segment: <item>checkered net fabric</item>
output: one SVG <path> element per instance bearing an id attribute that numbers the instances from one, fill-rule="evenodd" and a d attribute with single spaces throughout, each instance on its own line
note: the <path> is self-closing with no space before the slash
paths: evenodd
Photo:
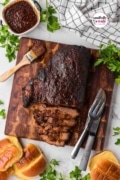
<path id="1" fill-rule="evenodd" d="M 120 0 L 50 0 L 50 4 L 55 7 L 58 12 L 60 22 L 62 27 L 67 30 L 71 31 L 77 34 L 82 38 L 92 44 L 98 47 L 102 44 L 107 44 L 109 39 L 110 40 L 114 43 L 119 47 L 120 47 Z M 94 26 L 91 20 L 95 13 L 104 13 L 108 18 L 108 24 L 101 28 Z"/>

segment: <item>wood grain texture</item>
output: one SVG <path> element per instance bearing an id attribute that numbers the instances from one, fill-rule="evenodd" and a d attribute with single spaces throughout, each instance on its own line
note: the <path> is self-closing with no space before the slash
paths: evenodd
<path id="1" fill-rule="evenodd" d="M 51 42 L 33 39 L 25 38 L 26 37 L 20 39 L 20 45 L 17 58 L 17 63 L 19 63 L 22 58 L 24 54 L 30 50 L 32 46 L 44 45 L 46 48 L 46 53 L 36 60 L 31 64 L 23 67 L 19 70 L 16 73 L 14 77 L 11 95 L 8 111 L 5 129 L 5 134 L 20 137 L 38 140 L 43 140 L 38 131 L 39 127 L 37 124 L 35 124 L 34 118 L 32 113 L 35 106 L 38 108 L 41 108 L 37 106 L 39 105 L 35 105 L 34 107 L 26 108 L 23 107 L 22 98 L 21 91 L 22 93 L 22 87 L 24 87 L 28 80 L 29 80 L 37 74 L 41 67 L 45 66 L 47 62 L 53 55 L 56 51 L 56 50 L 62 46 L 62 44 Z M 96 150 L 102 150 L 103 148 L 105 137 L 107 125 L 109 123 L 108 120 L 110 106 L 112 95 L 113 88 L 114 84 L 114 77 L 112 73 L 104 66 L 100 66 L 96 68 L 93 65 L 97 57 L 97 50 L 91 50 L 92 57 L 87 84 L 86 94 L 85 98 L 85 102 L 79 113 L 79 119 L 76 125 L 73 129 L 72 135 L 70 139 L 66 144 L 72 146 L 75 144 L 84 127 L 87 115 L 88 110 L 94 99 L 99 88 L 103 88 L 105 90 L 107 97 L 107 101 L 98 131 L 95 141 L 93 149 Z M 83 146 L 86 145 L 84 141 Z"/>

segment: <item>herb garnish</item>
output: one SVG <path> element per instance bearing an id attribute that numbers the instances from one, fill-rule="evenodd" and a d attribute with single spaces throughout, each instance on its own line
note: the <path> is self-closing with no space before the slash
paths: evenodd
<path id="1" fill-rule="evenodd" d="M 5 2 L 1 3 L 0 4 L 4 6 L 11 1 L 9 0 L 5 0 L 3 1 Z"/>
<path id="2" fill-rule="evenodd" d="M 73 180 L 71 179 L 80 180 L 90 180 L 90 176 L 88 173 L 86 176 L 82 177 L 82 173 L 81 168 L 80 170 L 78 166 L 75 166 L 75 169 L 69 173 L 70 179 Z"/>
<path id="3" fill-rule="evenodd" d="M 97 66 L 101 64 L 105 64 L 110 71 L 115 73 L 115 81 L 118 83 L 120 83 L 120 50 L 114 43 L 113 45 L 111 41 L 108 41 L 108 42 L 107 46 L 102 44 L 100 47 L 99 52 L 99 57 L 95 63 L 94 65 Z"/>
<path id="4" fill-rule="evenodd" d="M 10 62 L 16 58 L 16 51 L 18 50 L 19 42 L 20 42 L 19 37 L 9 32 L 8 27 L 7 25 L 1 25 L 0 28 L 0 47 L 5 48 L 6 52 L 5 56 L 8 58 L 9 62 Z M 47 24 L 47 29 L 51 32 L 55 31 L 56 30 L 60 29 L 60 25 L 58 21 L 58 17 L 54 16 L 56 15 L 53 15 L 57 13 L 55 9 L 51 6 L 48 5 L 48 1 L 46 0 L 46 9 L 41 11 L 41 22 L 46 22 Z M 8 3 L 9 1 L 10 0 L 6 0 L 2 3 L 0 3 L 0 4 L 4 5 Z"/>
<path id="5" fill-rule="evenodd" d="M 44 22 L 48 23 L 47 24 L 47 30 L 51 32 L 55 31 L 56 30 L 60 29 L 60 25 L 58 19 L 58 17 L 54 15 L 57 13 L 53 6 L 49 6 L 48 3 L 48 1 L 46 0 L 46 9 L 41 11 L 41 15 L 39 16 L 41 16 L 41 20 L 39 21 Z"/>
<path id="6" fill-rule="evenodd" d="M 76 167 L 75 165 L 75 169 L 69 173 L 69 177 L 66 177 L 61 173 L 56 170 L 56 166 L 60 165 L 59 164 L 59 162 L 57 160 L 53 159 L 52 159 L 49 164 L 49 165 L 46 169 L 40 176 L 40 180 L 90 180 L 90 176 L 88 173 L 86 176 L 82 177 L 82 172 L 77 165 Z"/>
<path id="7" fill-rule="evenodd" d="M 0 109 L 0 116 L 3 118 L 1 119 L 5 119 L 6 116 L 5 109 Z M 3 101 L 0 100 L 0 105 L 3 105 L 4 104 Z"/>
<path id="8" fill-rule="evenodd" d="M 119 136 L 120 137 L 120 127 L 114 127 L 113 129 L 114 133 L 113 136 Z M 115 143 L 116 145 L 120 145 L 120 138 L 118 138 L 117 139 Z"/>
<path id="9" fill-rule="evenodd" d="M 10 33 L 8 30 L 8 26 L 7 25 L 3 25 L 1 26 L 0 27 L 0 47 L 5 48 L 6 52 L 6 54 L 5 54 L 9 61 L 10 62 L 15 59 L 16 55 L 16 50 L 17 52 L 19 44 L 19 40 L 18 36 L 15 35 Z"/>

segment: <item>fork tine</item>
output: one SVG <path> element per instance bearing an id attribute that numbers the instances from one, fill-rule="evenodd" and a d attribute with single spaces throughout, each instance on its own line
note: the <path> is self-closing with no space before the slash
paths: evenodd
<path id="1" fill-rule="evenodd" d="M 105 103 L 106 102 L 102 102 L 102 103 L 97 113 L 97 116 L 100 116 L 103 110 Z"/>
<path id="2" fill-rule="evenodd" d="M 97 104 L 96 105 L 93 110 L 93 113 L 96 114 L 99 109 L 100 108 L 102 104 L 102 100 L 98 100 Z"/>
<path id="3" fill-rule="evenodd" d="M 99 101 L 91 113 L 91 116 L 96 119 L 97 118 L 100 116 L 103 110 L 105 102 L 101 100 L 99 100 Z"/>
<path id="4" fill-rule="evenodd" d="M 92 112 L 97 105 L 98 103 L 99 105 L 99 100 L 100 102 L 103 95 L 103 91 L 104 92 L 102 88 L 101 88 L 97 94 L 96 97 L 89 110 L 88 113 Z"/>
<path id="5" fill-rule="evenodd" d="M 95 99 L 88 112 L 89 115 L 94 109 L 97 104 L 97 99 Z"/>

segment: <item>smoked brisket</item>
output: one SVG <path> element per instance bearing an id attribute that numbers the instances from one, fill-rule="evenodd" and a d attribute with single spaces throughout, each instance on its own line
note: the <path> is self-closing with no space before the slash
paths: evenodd
<path id="1" fill-rule="evenodd" d="M 78 124 L 79 120 L 79 112 L 76 110 L 71 108 L 57 107 L 49 107 L 45 105 L 41 104 L 39 104 L 38 108 L 37 105 L 30 106 L 30 112 L 32 112 L 33 113 L 34 121 L 38 135 L 40 140 L 44 141 L 50 144 L 53 144 L 57 146 L 63 146 L 70 141 L 73 135 L 75 127 L 80 125 Z M 78 139 L 78 136 L 77 137 Z"/>
<path id="2" fill-rule="evenodd" d="M 61 106 L 79 108 L 82 103 L 83 105 L 84 101 L 84 100 L 86 85 L 90 60 L 91 57 L 89 49 L 86 48 L 82 46 L 72 45 L 63 45 L 62 47 L 58 49 L 56 53 L 53 56 L 48 62 L 46 66 L 42 69 L 39 72 L 36 76 L 27 83 L 25 87 L 23 87 L 22 92 L 23 106 L 26 107 L 30 106 L 32 104 L 40 103 L 45 104 L 49 106 Z"/>

